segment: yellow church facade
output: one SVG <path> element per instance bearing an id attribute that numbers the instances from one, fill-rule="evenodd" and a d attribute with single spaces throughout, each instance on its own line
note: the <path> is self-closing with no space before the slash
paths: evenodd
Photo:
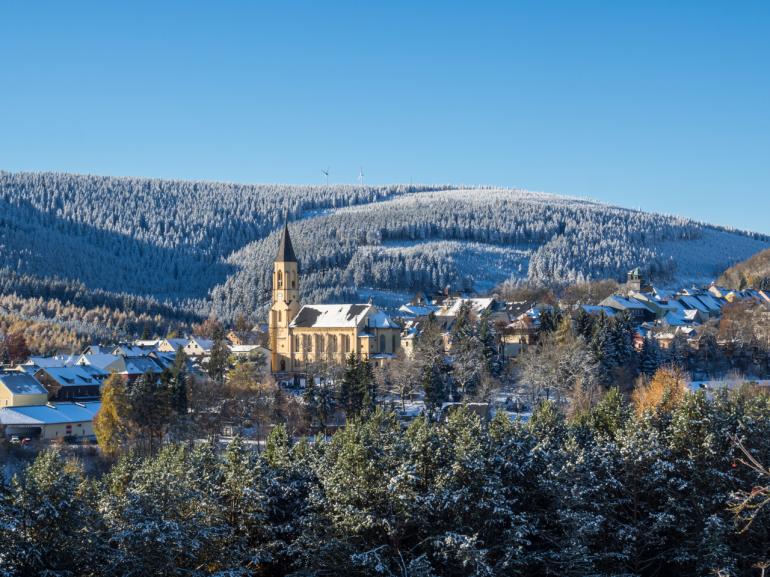
<path id="1" fill-rule="evenodd" d="M 377 364 L 381 364 L 394 357 L 400 348 L 400 327 L 384 313 L 371 304 L 347 304 L 301 305 L 299 301 L 299 276 L 298 265 L 287 226 L 283 231 L 274 265 L 273 276 L 272 306 L 269 315 L 269 331 L 271 358 L 271 369 L 273 373 L 288 374 L 304 372 L 309 364 L 321 361 L 342 364 L 350 354 L 354 353 Z"/>

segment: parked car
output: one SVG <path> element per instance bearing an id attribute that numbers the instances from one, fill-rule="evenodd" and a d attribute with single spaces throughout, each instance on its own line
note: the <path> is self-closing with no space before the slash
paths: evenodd
<path id="1" fill-rule="evenodd" d="M 32 441 L 30 438 L 26 437 L 21 440 L 21 446 L 23 447 L 30 446 L 32 442 Z"/>
<path id="2" fill-rule="evenodd" d="M 21 442 L 20 438 L 17 436 L 12 436 L 10 439 L 10 443 L 13 444 L 20 444 Z"/>

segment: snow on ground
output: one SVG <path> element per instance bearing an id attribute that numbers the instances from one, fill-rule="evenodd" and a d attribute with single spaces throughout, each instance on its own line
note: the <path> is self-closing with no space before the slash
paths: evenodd
<path id="1" fill-rule="evenodd" d="M 733 378 L 709 380 L 705 381 L 695 380 L 688 383 L 688 388 L 693 392 L 704 390 L 708 392 L 712 392 L 727 388 L 730 390 L 734 389 L 744 384 L 748 383 L 764 387 L 770 387 L 770 380 L 766 379 L 756 379 L 749 376 L 744 378 Z"/>

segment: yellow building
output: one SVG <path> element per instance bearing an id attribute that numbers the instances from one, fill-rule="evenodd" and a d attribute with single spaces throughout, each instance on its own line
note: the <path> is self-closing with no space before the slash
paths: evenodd
<path id="1" fill-rule="evenodd" d="M 48 392 L 43 385 L 32 376 L 24 372 L 0 373 L 0 407 L 17 407 L 33 405 L 45 405 L 48 401 Z"/>
<path id="2" fill-rule="evenodd" d="M 291 373 L 304 372 L 309 363 L 324 361 L 341 364 L 352 352 L 379 364 L 394 357 L 400 347 L 400 327 L 372 304 L 301 305 L 299 301 L 299 278 L 298 265 L 287 226 L 285 225 L 274 264 L 273 277 L 272 305 L 269 315 L 269 330 L 272 373 Z"/>
<path id="3" fill-rule="evenodd" d="M 0 408 L 0 423 L 6 436 L 30 437 L 45 440 L 51 440 L 69 438 L 94 438 L 93 425 L 93 419 L 102 404 L 98 401 L 82 403 L 49 403 L 42 405 Z"/>

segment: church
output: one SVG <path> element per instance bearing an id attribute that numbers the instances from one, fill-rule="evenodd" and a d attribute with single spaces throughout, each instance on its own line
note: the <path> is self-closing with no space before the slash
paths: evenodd
<path id="1" fill-rule="evenodd" d="M 400 327 L 384 313 L 371 304 L 299 305 L 299 271 L 287 224 L 285 225 L 281 237 L 277 255 L 274 262 L 272 300 L 269 318 L 269 331 L 272 373 L 292 374 L 305 372 L 308 364 L 321 361 L 342 364 L 352 352 L 380 366 L 393 358 L 400 348 Z"/>

